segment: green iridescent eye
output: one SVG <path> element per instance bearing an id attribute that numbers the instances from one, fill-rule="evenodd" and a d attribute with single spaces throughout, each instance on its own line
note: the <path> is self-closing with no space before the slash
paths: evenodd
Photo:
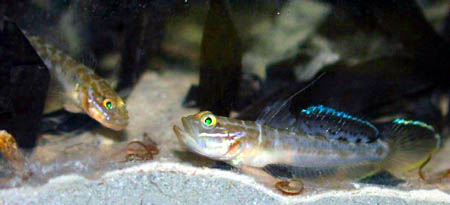
<path id="1" fill-rule="evenodd" d="M 216 124 L 216 118 L 213 114 L 209 113 L 202 115 L 201 118 L 201 122 L 207 127 L 214 127 Z"/>
<path id="2" fill-rule="evenodd" d="M 103 102 L 104 107 L 105 107 L 109 110 L 110 110 L 114 108 L 114 105 L 111 100 L 107 99 L 106 98 Z"/>
<path id="3" fill-rule="evenodd" d="M 212 119 L 208 117 L 208 118 L 205 119 L 204 122 L 206 125 L 211 125 L 212 123 Z"/>

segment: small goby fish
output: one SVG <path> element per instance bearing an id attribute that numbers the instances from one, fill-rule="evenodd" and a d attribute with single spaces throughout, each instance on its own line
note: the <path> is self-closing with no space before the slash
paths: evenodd
<path id="1" fill-rule="evenodd" d="M 258 121 L 243 121 L 215 115 L 207 110 L 196 114 L 181 118 L 184 130 L 175 125 L 173 129 L 180 142 L 186 145 L 191 151 L 209 158 L 226 162 L 237 168 L 254 168 L 263 170 L 274 165 L 281 165 L 282 169 L 293 168 L 284 177 L 304 180 L 339 181 L 346 179 L 357 180 L 372 175 L 381 170 L 389 171 L 395 175 L 422 166 L 440 146 L 440 137 L 431 126 L 422 122 L 399 119 L 379 126 L 380 129 L 368 122 L 324 106 L 314 106 L 301 110 L 301 114 L 296 120 L 285 119 L 287 127 L 278 126 L 274 127 L 269 124 L 263 124 Z"/>
<path id="2" fill-rule="evenodd" d="M 114 91 L 107 81 L 98 76 L 95 72 L 86 66 L 77 62 L 72 58 L 49 44 L 44 42 L 44 40 L 38 37 L 29 35 L 25 33 L 29 41 L 50 71 L 51 83 L 50 81 L 49 95 L 47 98 L 44 113 L 63 108 L 70 112 L 84 112 L 104 126 L 116 130 L 123 130 L 128 124 L 129 117 L 124 100 Z"/>

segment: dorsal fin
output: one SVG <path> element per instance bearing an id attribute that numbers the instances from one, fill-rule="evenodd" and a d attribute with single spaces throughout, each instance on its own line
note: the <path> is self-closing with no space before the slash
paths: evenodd
<path id="1" fill-rule="evenodd" d="M 371 123 L 348 114 L 322 105 L 317 106 L 312 106 L 305 109 L 302 109 L 297 117 L 297 122 L 295 127 L 309 134 L 316 135 L 322 135 L 328 138 L 349 141 L 347 142 L 368 143 L 375 141 L 379 136 L 378 129 Z"/>
<path id="2" fill-rule="evenodd" d="M 294 132 L 303 132 L 312 135 L 320 135 L 332 139 L 341 140 L 351 142 L 356 142 L 369 143 L 374 141 L 379 138 L 378 130 L 372 123 L 355 117 L 343 112 L 338 111 L 332 108 L 326 107 L 321 105 L 313 106 L 300 110 L 296 113 L 292 113 L 290 108 L 292 105 L 292 99 L 311 85 L 323 75 L 321 75 L 304 88 L 293 95 L 286 100 L 278 101 L 271 105 L 265 108 L 258 118 L 257 123 L 264 124 L 274 128 L 283 129 L 288 129 Z"/>
<path id="3" fill-rule="evenodd" d="M 270 125 L 275 128 L 281 128 L 278 126 L 285 127 L 290 125 L 286 124 L 288 120 L 294 117 L 289 110 L 290 106 L 291 108 L 292 99 L 299 94 L 311 86 L 317 81 L 324 75 L 327 73 L 324 73 L 326 72 L 322 73 L 316 78 L 303 88 L 292 95 L 289 98 L 285 100 L 281 100 L 277 101 L 271 105 L 265 107 L 258 117 L 256 122 L 262 124 Z"/>

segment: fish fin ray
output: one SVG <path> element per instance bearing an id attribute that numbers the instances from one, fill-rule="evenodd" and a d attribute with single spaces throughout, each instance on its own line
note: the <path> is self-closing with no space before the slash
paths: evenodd
<path id="1" fill-rule="evenodd" d="M 326 73 L 324 72 L 316 78 L 303 88 L 298 91 L 292 95 L 287 99 L 279 100 L 263 109 L 263 110 L 257 118 L 256 122 L 260 124 L 265 124 L 275 128 L 283 128 L 289 126 L 289 121 L 295 121 L 295 115 L 292 114 L 289 109 L 290 109 L 292 103 L 292 99 L 314 84 L 317 81 Z"/>
<path id="2" fill-rule="evenodd" d="M 333 186 L 339 185 L 343 182 L 347 182 L 361 179 L 374 174 L 381 170 L 380 165 L 376 163 L 358 163 L 351 165 L 340 166 L 318 167 L 300 167 L 291 165 L 283 164 L 270 164 L 265 166 L 263 170 L 278 178 L 298 178 L 307 183 L 324 185 Z"/>
<path id="3" fill-rule="evenodd" d="M 383 168 L 395 175 L 401 174 L 403 172 L 418 168 L 428 161 L 431 157 L 441 146 L 441 136 L 437 133 L 433 127 L 423 122 L 401 119 L 397 119 L 383 126 L 381 134 L 383 140 L 387 142 L 391 150 L 385 161 L 383 163 Z"/>

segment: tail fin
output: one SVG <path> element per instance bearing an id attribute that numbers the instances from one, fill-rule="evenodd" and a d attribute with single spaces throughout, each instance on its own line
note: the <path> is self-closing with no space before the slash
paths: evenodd
<path id="1" fill-rule="evenodd" d="M 414 121 L 402 119 L 396 119 L 382 128 L 381 133 L 382 139 L 387 142 L 391 150 L 390 154 L 388 155 L 383 163 L 383 168 L 395 175 L 423 166 L 428 162 L 434 152 L 435 152 L 441 147 L 441 137 L 432 126 L 420 121 Z"/>

